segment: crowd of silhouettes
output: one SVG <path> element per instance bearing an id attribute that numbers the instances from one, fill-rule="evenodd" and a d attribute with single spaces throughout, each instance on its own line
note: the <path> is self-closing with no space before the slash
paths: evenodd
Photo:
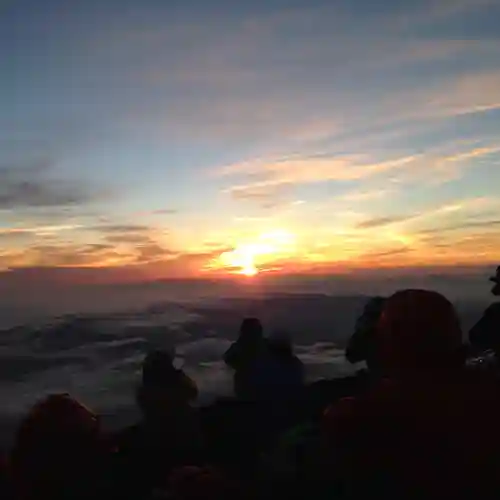
<path id="1" fill-rule="evenodd" d="M 306 384 L 303 364 L 294 353 L 292 340 L 286 332 L 278 331 L 266 337 L 260 320 L 249 317 L 242 322 L 238 338 L 225 354 L 224 361 L 234 372 L 234 396 L 201 408 L 193 406 L 199 392 L 194 381 L 174 365 L 174 354 L 156 350 L 145 357 L 135 399 L 142 415 L 139 423 L 115 433 L 103 432 L 96 414 L 67 394 L 50 395 L 34 405 L 20 423 L 11 453 L 0 461 L 0 497 L 15 500 L 118 498 L 142 499 L 165 498 L 176 500 L 262 498 L 432 498 L 492 498 L 500 495 L 500 390 L 497 367 L 484 371 L 466 363 L 467 351 L 456 311 L 450 301 L 436 292 L 424 290 L 402 290 L 389 297 L 376 297 L 367 303 L 344 353 L 350 363 L 364 362 L 366 367 L 352 376 Z M 474 348 L 490 349 L 500 356 L 500 303 L 493 304 L 468 334 Z M 493 278 L 493 295 L 500 296 L 500 266 Z"/>

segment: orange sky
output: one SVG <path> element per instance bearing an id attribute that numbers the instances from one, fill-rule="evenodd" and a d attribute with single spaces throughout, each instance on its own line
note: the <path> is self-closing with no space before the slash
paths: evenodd
<path id="1" fill-rule="evenodd" d="M 0 272 L 12 269 L 100 269 L 109 279 L 203 277 L 248 277 L 270 273 L 314 273 L 363 268 L 500 263 L 500 43 L 498 33 L 500 6 L 497 0 L 408 0 L 394 9 L 391 2 L 373 10 L 373 0 L 311 0 L 296 8 L 262 0 L 246 3 L 193 0 L 174 8 L 172 2 L 144 0 L 124 9 L 120 0 L 85 0 L 63 10 L 53 0 L 8 2 L 0 17 L 0 31 L 8 42 L 0 46 L 0 60 L 7 62 L 0 81 Z"/>

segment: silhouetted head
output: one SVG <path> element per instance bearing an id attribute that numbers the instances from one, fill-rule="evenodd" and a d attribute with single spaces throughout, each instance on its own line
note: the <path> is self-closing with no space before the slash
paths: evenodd
<path id="1" fill-rule="evenodd" d="M 156 419 L 161 418 L 176 412 L 183 408 L 187 407 L 193 398 L 193 394 L 197 392 L 193 382 L 180 370 L 176 369 L 173 365 L 173 355 L 165 351 L 153 351 L 147 355 L 143 363 L 142 376 L 142 384 L 138 387 L 136 396 L 138 405 L 146 418 L 151 419 Z"/>
<path id="2" fill-rule="evenodd" d="M 345 352 L 346 359 L 351 363 L 366 362 L 370 371 L 375 372 L 379 371 L 379 357 L 376 351 L 376 339 L 375 339 L 378 323 L 382 313 L 386 300 L 384 297 L 374 297 L 366 304 L 362 314 L 358 320 L 356 330 L 350 339 Z"/>
<path id="3" fill-rule="evenodd" d="M 263 328 L 261 323 L 259 319 L 255 318 L 245 318 L 242 322 L 240 328 L 240 335 L 244 338 L 250 340 L 250 339 L 255 340 L 261 340 L 263 335 Z"/>
<path id="4" fill-rule="evenodd" d="M 490 279 L 494 284 L 493 289 L 492 287 L 491 293 L 496 296 L 500 296 L 500 266 L 498 266 L 496 270 L 496 272 L 495 276 L 491 277 Z"/>
<path id="5" fill-rule="evenodd" d="M 398 292 L 387 300 L 378 325 L 377 334 L 377 350 L 380 354 L 384 372 L 395 377 L 402 376 L 423 376 L 427 374 L 448 371 L 463 364 L 463 357 L 462 334 L 458 317 L 454 307 L 445 297 L 435 292 L 423 290 L 407 290 Z"/>
<path id="6" fill-rule="evenodd" d="M 54 497 L 64 494 L 70 494 L 75 497 L 86 486 L 80 484 L 84 478 L 92 479 L 91 474 L 98 465 L 98 458 L 102 458 L 104 451 L 104 444 L 95 414 L 87 408 L 67 394 L 56 394 L 47 397 L 33 406 L 21 423 L 18 429 L 12 453 L 12 467 L 14 475 L 27 497 L 35 497 L 47 495 Z"/>
<path id="7" fill-rule="evenodd" d="M 154 386 L 160 386 L 162 387 L 169 383 L 176 371 L 175 367 L 173 366 L 174 356 L 169 352 L 162 350 L 156 350 L 147 354 L 143 362 L 142 369 L 142 384 L 149 387 Z"/>

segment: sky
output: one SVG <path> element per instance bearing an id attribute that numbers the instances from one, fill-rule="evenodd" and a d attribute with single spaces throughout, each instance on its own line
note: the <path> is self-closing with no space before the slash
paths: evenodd
<path id="1" fill-rule="evenodd" d="M 256 0 L 252 2 L 207 0 L 160 1 L 146 0 L 2 0 L 0 8 L 0 273 L 13 275 L 96 276 L 105 281 L 148 279 L 247 276 L 269 273 L 327 273 L 339 270 L 431 266 L 493 265 L 500 261 L 500 0 L 431 0 L 374 2 L 370 0 Z"/>

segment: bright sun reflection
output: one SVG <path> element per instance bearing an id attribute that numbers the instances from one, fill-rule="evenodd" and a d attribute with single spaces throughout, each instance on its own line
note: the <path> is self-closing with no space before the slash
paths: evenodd
<path id="1" fill-rule="evenodd" d="M 249 277 L 256 276 L 254 275 L 258 274 L 258 270 L 253 264 L 252 266 L 248 266 L 244 268 L 241 270 L 241 274 L 245 275 L 245 276 Z"/>
<path id="2" fill-rule="evenodd" d="M 251 277 L 259 273 L 259 265 L 266 261 L 271 261 L 290 248 L 295 239 L 291 234 L 283 230 L 278 230 L 260 235 L 255 242 L 249 243 L 243 243 L 236 245 L 234 249 L 230 251 L 222 253 L 218 260 L 219 265 L 223 267 L 231 268 L 233 273 Z"/>

